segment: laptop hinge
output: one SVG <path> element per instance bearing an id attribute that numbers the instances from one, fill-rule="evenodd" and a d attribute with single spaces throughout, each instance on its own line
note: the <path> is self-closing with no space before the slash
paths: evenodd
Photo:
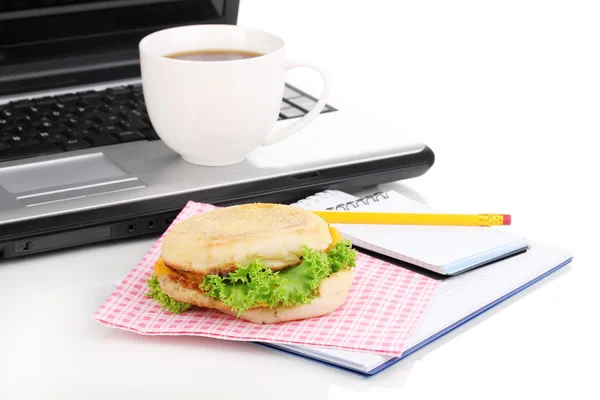
<path id="1" fill-rule="evenodd" d="M 136 78 L 140 76 L 139 58 L 137 51 L 109 55 L 97 55 L 52 61 L 45 61 L 23 65 L 16 65 L 0 68 L 0 96 L 7 96 L 74 86 L 81 86 L 104 82 Z"/>

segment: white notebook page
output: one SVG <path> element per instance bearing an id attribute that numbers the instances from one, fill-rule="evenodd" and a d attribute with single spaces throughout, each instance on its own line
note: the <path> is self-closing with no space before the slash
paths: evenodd
<path id="1" fill-rule="evenodd" d="M 512 233 L 502 227 L 470 227 L 434 226 L 333 224 L 343 235 L 357 246 L 443 274 L 455 269 L 461 270 L 464 265 L 485 261 L 528 246 L 527 238 Z M 357 208 L 348 207 L 348 212 L 361 211 L 431 213 L 436 211 L 426 205 L 414 201 L 393 191 L 386 193 L 389 198 L 362 204 Z M 348 195 L 338 191 L 333 192 L 321 199 L 318 195 L 303 203 L 296 203 L 301 207 L 316 210 L 320 210 L 350 201 Z"/>

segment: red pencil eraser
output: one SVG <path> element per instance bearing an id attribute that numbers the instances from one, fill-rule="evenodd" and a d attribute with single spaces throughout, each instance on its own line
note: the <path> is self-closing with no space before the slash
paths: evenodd
<path id="1" fill-rule="evenodd" d="M 503 217 L 503 225 L 511 225 L 511 215 L 507 214 L 504 214 Z"/>

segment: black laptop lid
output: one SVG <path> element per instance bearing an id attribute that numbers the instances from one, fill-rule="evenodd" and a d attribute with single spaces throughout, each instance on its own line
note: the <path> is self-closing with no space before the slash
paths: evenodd
<path id="1" fill-rule="evenodd" d="M 239 0 L 230 0 L 0 0 L 0 95 L 87 83 L 104 80 L 121 79 L 139 75 L 137 43 L 146 35 L 157 30 L 174 26 L 204 23 L 236 24 Z"/>

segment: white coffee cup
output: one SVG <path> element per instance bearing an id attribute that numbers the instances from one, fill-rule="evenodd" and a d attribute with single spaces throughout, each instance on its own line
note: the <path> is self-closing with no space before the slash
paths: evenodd
<path id="1" fill-rule="evenodd" d="M 286 60 L 284 40 L 275 35 L 262 31 L 231 25 L 196 25 L 166 29 L 151 34 L 142 39 L 139 45 L 144 96 L 151 123 L 164 143 L 190 163 L 209 166 L 221 166 L 235 164 L 242 161 L 257 147 L 271 145 L 299 131 L 313 120 L 322 110 L 327 102 L 330 85 L 328 74 L 323 68 L 308 62 Z M 324 82 L 318 102 L 312 110 L 294 123 L 281 129 L 275 130 L 283 97 L 285 72 L 295 67 L 309 67 L 319 72 Z M 193 61 L 165 57 L 177 53 L 202 50 L 226 50 L 256 52 L 264 55 L 250 58 L 228 61 Z"/>

